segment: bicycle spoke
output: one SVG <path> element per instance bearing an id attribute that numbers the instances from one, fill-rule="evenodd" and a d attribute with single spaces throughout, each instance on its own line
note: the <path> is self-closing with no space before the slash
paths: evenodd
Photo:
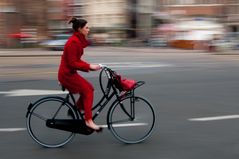
<path id="1" fill-rule="evenodd" d="M 43 116 L 33 112 L 31 112 L 32 115 L 37 117 L 45 121 L 48 119 Z"/>
<path id="2" fill-rule="evenodd" d="M 111 124 L 115 124 L 125 122 L 131 121 L 131 119 L 124 119 L 116 121 L 115 121 L 108 123 Z"/>
<path id="3" fill-rule="evenodd" d="M 53 117 L 54 120 L 55 118 L 64 104 L 66 103 L 64 101 L 59 107 Z"/>

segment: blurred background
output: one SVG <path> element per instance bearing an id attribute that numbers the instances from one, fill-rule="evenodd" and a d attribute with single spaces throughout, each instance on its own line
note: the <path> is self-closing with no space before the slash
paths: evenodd
<path id="1" fill-rule="evenodd" d="M 92 46 L 97 46 L 101 45 L 108 46 L 132 46 L 163 47 L 213 51 L 227 49 L 239 49 L 239 0 L 146 0 L 54 0 L 0 0 L 0 48 L 16 48 L 39 47 L 54 50 L 62 50 L 67 39 L 72 34 L 71 26 L 67 22 L 72 17 L 83 18 L 88 21 L 91 31 L 89 38 Z"/>

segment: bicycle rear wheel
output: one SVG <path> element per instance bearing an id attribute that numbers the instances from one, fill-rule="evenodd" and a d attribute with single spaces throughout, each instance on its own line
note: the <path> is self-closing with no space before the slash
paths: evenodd
<path id="1" fill-rule="evenodd" d="M 26 119 L 28 133 L 29 133 L 32 138 L 39 144 L 45 147 L 48 147 L 53 148 L 62 146 L 72 140 L 75 134 L 71 132 L 51 128 L 46 126 L 46 123 L 47 119 L 77 119 L 78 115 L 75 111 L 73 107 L 73 106 L 60 97 L 47 97 L 39 100 L 32 105 L 30 110 L 28 110 L 27 121 Z"/>
<path id="2" fill-rule="evenodd" d="M 133 144 L 138 143 L 143 141 L 150 136 L 153 130 L 155 122 L 155 114 L 152 105 L 145 99 L 144 98 L 135 96 L 136 97 L 127 97 L 123 98 L 120 102 L 116 102 L 111 108 L 109 111 L 108 116 L 108 126 L 113 135 L 120 141 L 124 143 L 131 144 Z"/>

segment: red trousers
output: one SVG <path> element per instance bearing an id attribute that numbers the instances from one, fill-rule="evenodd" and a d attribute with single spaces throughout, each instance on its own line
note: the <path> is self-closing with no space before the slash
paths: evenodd
<path id="1" fill-rule="evenodd" d="M 94 94 L 94 89 L 91 83 L 89 82 L 84 78 L 78 74 L 76 73 L 72 75 L 66 74 L 59 71 L 59 75 L 58 78 L 61 84 L 72 93 L 81 95 L 79 97 L 79 98 L 76 103 L 78 110 L 80 110 L 84 109 L 85 113 L 85 120 L 93 119 L 92 118 L 92 109 Z"/>
<path id="2" fill-rule="evenodd" d="M 81 92 L 79 92 L 80 96 L 76 104 L 76 107 L 77 105 L 79 111 L 81 111 L 83 108 L 85 112 L 85 120 L 93 119 L 92 118 L 92 108 L 94 96 L 94 89 L 93 91 L 92 87 L 88 87 L 88 88 Z"/>

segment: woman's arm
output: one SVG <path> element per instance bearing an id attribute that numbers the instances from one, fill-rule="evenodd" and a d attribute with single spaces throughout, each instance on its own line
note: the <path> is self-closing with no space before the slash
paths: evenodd
<path id="1" fill-rule="evenodd" d="M 79 47 L 76 42 L 72 42 L 66 49 L 67 49 L 67 60 L 66 58 L 67 63 L 71 68 L 79 70 L 86 72 L 89 72 L 91 70 L 90 65 L 90 64 L 80 59 L 79 60 L 79 55 L 77 53 L 77 49 L 79 49 Z M 83 49 L 82 50 L 83 52 Z"/>

